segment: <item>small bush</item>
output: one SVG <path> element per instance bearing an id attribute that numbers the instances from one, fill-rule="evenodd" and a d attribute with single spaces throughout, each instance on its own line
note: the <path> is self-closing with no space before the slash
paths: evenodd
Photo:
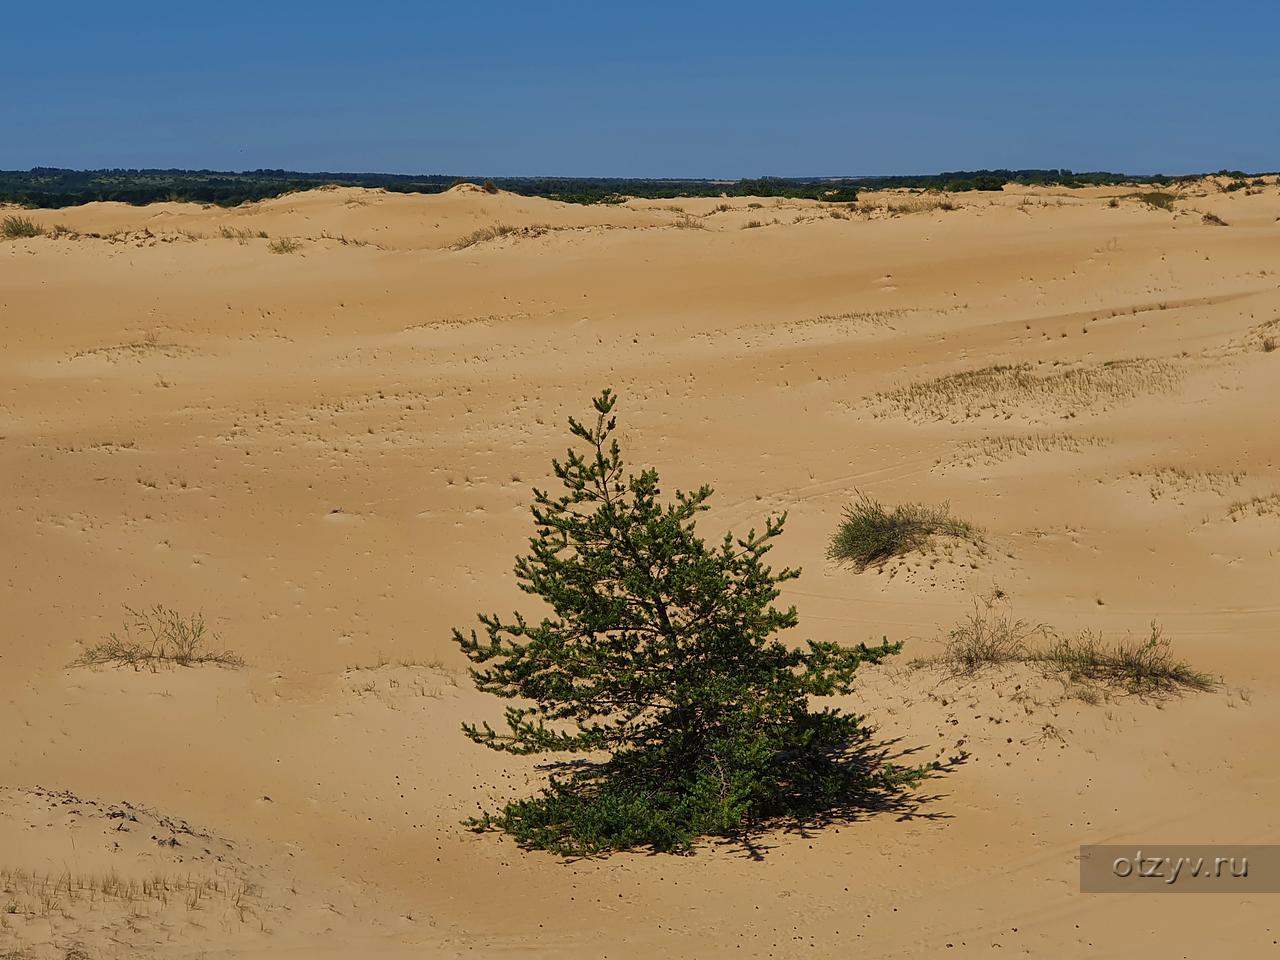
<path id="1" fill-rule="evenodd" d="M 294 238 L 284 237 L 270 243 L 268 247 L 271 252 L 275 254 L 288 254 L 296 252 L 302 248 L 302 243 Z"/>
<path id="2" fill-rule="evenodd" d="M 948 536 L 979 544 L 983 538 L 978 528 L 951 515 L 947 504 L 937 507 L 914 503 L 900 505 L 889 511 L 879 502 L 863 494 L 856 503 L 846 507 L 844 517 L 828 545 L 828 558 L 837 562 L 851 563 L 859 572 L 869 566 L 925 547 L 934 536 Z"/>
<path id="3" fill-rule="evenodd" d="M 496 194 L 500 191 L 495 183 L 490 179 L 484 181 L 482 188 L 487 194 Z"/>
<path id="4" fill-rule="evenodd" d="M 185 616 L 173 609 L 157 605 L 140 611 L 125 606 L 127 616 L 120 634 L 113 632 L 104 641 L 89 648 L 75 661 L 75 665 L 103 665 L 130 666 L 137 670 L 145 667 L 154 672 L 160 665 L 167 664 L 187 667 L 205 664 L 240 666 L 244 662 L 230 651 L 211 649 L 210 644 L 220 641 L 218 634 L 208 634 L 202 613 Z"/>
<path id="5" fill-rule="evenodd" d="M 1215 214 L 1211 213 L 1204 213 L 1202 217 L 1202 222 L 1208 225 L 1221 226 L 1228 226 L 1227 222 Z"/>
<path id="6" fill-rule="evenodd" d="M 1280 344 L 1280 340 L 1273 336 L 1268 336 L 1263 339 L 1261 344 L 1263 352 L 1274 352 Z"/>
<path id="7" fill-rule="evenodd" d="M 1159 191 L 1151 191 L 1134 195 L 1139 201 L 1155 208 L 1166 210 L 1171 210 L 1174 202 L 1178 199 L 1175 194 Z"/>
<path id="8" fill-rule="evenodd" d="M 34 238 L 45 234 L 44 228 L 29 218 L 15 215 L 9 215 L 0 222 L 0 235 L 7 239 Z"/>
<path id="9" fill-rule="evenodd" d="M 764 225 L 761 220 L 753 219 L 748 221 L 743 225 L 742 229 L 750 229 L 759 228 Z"/>

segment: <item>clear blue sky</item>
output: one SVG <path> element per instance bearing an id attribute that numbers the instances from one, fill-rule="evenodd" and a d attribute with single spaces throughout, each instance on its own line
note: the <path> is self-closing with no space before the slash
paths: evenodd
<path id="1" fill-rule="evenodd" d="M 1058 167 L 1176 173 L 1221 168 L 1280 170 L 1280 0 L 1223 3 L 970 0 L 966 3 L 793 0 L 789 3 L 607 0 L 543 2 L 321 2 L 132 2 L 11 0 L 0 17 L 0 166 L 251 168 L 496 175 L 737 176 L 899 173 L 994 167 Z"/>

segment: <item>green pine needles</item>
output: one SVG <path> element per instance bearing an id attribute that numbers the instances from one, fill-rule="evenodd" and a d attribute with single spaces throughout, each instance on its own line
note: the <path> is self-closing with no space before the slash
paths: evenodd
<path id="1" fill-rule="evenodd" d="M 858 665 L 878 662 L 899 651 L 900 644 L 846 646 L 809 640 L 803 648 L 788 647 L 774 635 L 797 625 L 796 610 L 773 607 L 781 583 L 799 576 L 798 569 L 773 570 L 763 562 L 786 517 L 768 517 L 764 531 L 710 546 L 695 534 L 695 517 L 708 508 L 709 486 L 662 503 L 658 474 L 652 469 L 625 475 L 613 417 L 616 395 L 606 389 L 595 401 L 594 427 L 569 418 L 571 434 L 589 448 L 552 464 L 565 493 L 557 497 L 535 489 L 530 554 L 517 559 L 515 571 L 523 591 L 544 598 L 553 615 L 535 623 L 516 613 L 513 622 L 482 614 L 483 637 L 454 630 L 478 689 L 519 703 L 506 708 L 506 731 L 465 723 L 466 735 L 492 749 L 519 754 L 568 753 L 541 794 L 469 822 L 476 829 L 503 829 L 524 845 L 573 856 L 634 847 L 687 853 L 699 836 L 745 837 L 752 830 L 775 825 L 822 822 L 888 803 L 925 771 L 894 767 L 870 743 L 861 718 L 830 708 L 810 711 L 809 697 L 848 694 Z"/>

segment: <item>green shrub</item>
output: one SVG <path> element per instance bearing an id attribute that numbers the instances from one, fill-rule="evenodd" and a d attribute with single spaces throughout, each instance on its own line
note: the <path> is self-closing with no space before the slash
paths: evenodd
<path id="1" fill-rule="evenodd" d="M 863 494 L 857 502 L 845 508 L 844 516 L 829 544 L 828 558 L 837 562 L 850 563 L 858 570 L 925 547 L 934 536 L 947 536 L 981 544 L 982 536 L 977 527 L 951 516 L 947 503 L 937 507 L 916 503 L 902 504 L 889 511 L 879 502 Z"/>
<path id="2" fill-rule="evenodd" d="M 870 747 L 859 718 L 830 708 L 811 713 L 807 698 L 849 693 L 859 664 L 879 662 L 899 650 L 900 644 L 847 647 L 829 641 L 785 645 L 774 634 L 797 626 L 796 610 L 774 608 L 781 584 L 800 575 L 796 569 L 772 570 L 764 561 L 786 518 L 767 517 L 764 530 L 707 544 L 695 534 L 695 517 L 707 509 L 709 486 L 661 502 L 656 470 L 625 475 L 612 414 L 616 398 L 608 389 L 595 400 L 595 425 L 569 420 L 571 434 L 588 448 L 552 465 L 565 493 L 559 497 L 534 489 L 532 553 L 517 559 L 515 571 L 522 589 L 545 600 L 552 614 L 538 622 L 481 614 L 484 638 L 454 630 L 453 637 L 474 665 L 471 674 L 479 690 L 522 704 L 506 707 L 506 732 L 465 723 L 469 738 L 492 749 L 518 754 L 575 753 L 541 794 L 469 821 L 474 829 L 503 829 L 524 845 L 574 856 L 641 846 L 660 851 L 688 851 L 701 836 L 735 836 L 776 823 L 821 823 L 887 801 L 927 772 L 887 766 Z"/>
<path id="3" fill-rule="evenodd" d="M 1172 205 L 1178 198 L 1175 194 L 1159 191 L 1152 191 L 1132 195 L 1138 200 L 1152 207 L 1167 210 L 1172 209 Z"/>
<path id="4" fill-rule="evenodd" d="M 40 236 L 44 234 L 44 228 L 29 218 L 15 215 L 5 217 L 0 223 L 0 235 L 7 239 L 31 238 Z"/>

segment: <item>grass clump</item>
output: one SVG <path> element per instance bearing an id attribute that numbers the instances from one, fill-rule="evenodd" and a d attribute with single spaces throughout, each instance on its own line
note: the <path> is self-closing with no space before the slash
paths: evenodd
<path id="1" fill-rule="evenodd" d="M 1168 640 L 1163 637 L 1161 627 L 1153 619 L 1147 639 L 1138 642 L 1122 641 L 1115 644 L 1106 643 L 1099 632 L 1085 631 L 1076 637 L 1055 638 L 1046 649 L 1032 651 L 1031 660 L 1078 683 L 1094 683 L 1122 689 L 1131 694 L 1151 696 L 1172 694 L 1183 690 L 1206 691 L 1217 685 L 1211 676 L 1174 657 Z"/>
<path id="2" fill-rule="evenodd" d="M 218 634 L 209 634 L 202 613 L 185 616 L 173 609 L 158 604 L 148 609 L 136 610 L 125 606 L 126 616 L 121 633 L 111 632 L 104 641 L 88 648 L 73 664 L 79 666 L 102 665 L 129 666 L 137 670 L 146 668 L 154 672 L 162 665 L 190 667 L 199 665 L 242 666 L 244 661 L 232 652 L 212 647 L 220 641 Z"/>
<path id="3" fill-rule="evenodd" d="M 1227 513 L 1228 518 L 1236 522 L 1251 515 L 1260 517 L 1271 516 L 1280 516 L 1280 494 L 1273 494 L 1263 496 L 1255 496 L 1248 500 L 1237 501 L 1230 506 Z"/>
<path id="4" fill-rule="evenodd" d="M 32 238 L 42 236 L 45 232 L 43 227 L 28 217 L 13 215 L 5 217 L 0 223 L 0 235 L 7 239 L 13 239 Z"/>
<path id="5" fill-rule="evenodd" d="M 701 219 L 695 217 L 682 211 L 673 223 L 674 226 L 680 229 L 685 229 L 702 230 L 707 228 Z"/>
<path id="6" fill-rule="evenodd" d="M 963 621 L 950 631 L 943 654 L 937 660 L 955 676 L 970 676 L 988 667 L 1027 661 L 1033 638 L 1046 636 L 1046 628 L 1013 617 L 1008 605 L 997 602 L 1004 595 L 998 589 L 979 601 L 975 600 L 973 612 Z M 917 666 L 927 665 L 929 661 L 916 661 Z"/>
<path id="7" fill-rule="evenodd" d="M 250 239 L 257 238 L 265 239 L 269 237 L 265 230 L 259 230 L 255 231 L 247 227 L 232 227 L 224 225 L 219 230 L 219 236 L 225 239 L 235 239 L 241 241 L 246 241 Z"/>
<path id="8" fill-rule="evenodd" d="M 971 677 L 989 668 L 1022 663 L 1080 686 L 1075 692 L 1088 703 L 1096 701 L 1098 688 L 1107 688 L 1141 696 L 1165 696 L 1187 691 L 1209 691 L 1218 684 L 1212 676 L 1175 657 L 1157 622 L 1153 620 L 1146 640 L 1107 643 L 1099 632 L 1085 631 L 1074 637 L 1059 637 L 1043 624 L 1033 624 L 1013 616 L 999 589 L 975 602 L 973 612 L 949 633 L 943 652 L 931 660 L 916 660 L 912 666 L 940 666 L 953 677 Z"/>
<path id="9" fill-rule="evenodd" d="M 1063 367 L 1041 375 L 1032 364 L 998 365 L 952 374 L 926 381 L 910 384 L 874 395 L 869 401 L 877 417 L 897 414 L 919 420 L 948 420 L 952 422 L 988 415 L 1007 418 L 1031 406 L 1068 417 L 1099 406 L 1107 406 L 1145 394 L 1170 392 L 1182 378 L 1182 370 L 1176 363 L 1165 360 L 1140 358 L 1111 361 L 1095 365 Z"/>
<path id="10" fill-rule="evenodd" d="M 520 228 L 510 225 L 498 223 L 493 225 L 476 229 L 453 243 L 451 248 L 457 250 L 465 249 L 480 243 L 500 238 L 515 232 Z"/>
<path id="11" fill-rule="evenodd" d="M 303 246 L 301 242 L 293 238 L 288 237 L 284 237 L 273 241 L 268 244 L 268 249 L 274 254 L 290 254 L 301 250 Z"/>
<path id="12" fill-rule="evenodd" d="M 860 572 L 868 567 L 925 547 L 936 536 L 946 536 L 980 544 L 983 536 L 977 527 L 950 514 L 949 505 L 933 506 L 920 503 L 901 504 L 888 511 L 879 501 L 862 494 L 857 502 L 845 508 L 844 516 L 830 542 L 826 556 L 833 561 L 852 564 Z"/>
<path id="13" fill-rule="evenodd" d="M 1132 195 L 1139 201 L 1151 207 L 1164 210 L 1171 210 L 1174 202 L 1178 199 L 1177 195 L 1171 193 L 1160 191 L 1151 191 Z"/>

